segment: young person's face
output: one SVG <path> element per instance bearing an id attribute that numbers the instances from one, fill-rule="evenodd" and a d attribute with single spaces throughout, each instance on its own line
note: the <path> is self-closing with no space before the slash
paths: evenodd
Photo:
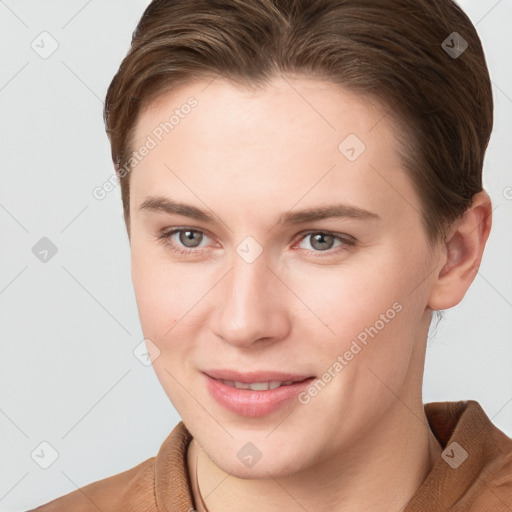
<path id="1" fill-rule="evenodd" d="M 153 364 L 161 384 L 198 443 L 222 470 L 248 479 L 289 474 L 308 468 L 338 452 L 348 454 L 362 443 L 375 442 L 384 426 L 422 412 L 421 393 L 425 343 L 430 317 L 428 304 L 439 261 L 437 250 L 430 250 L 422 223 L 420 201 L 400 161 L 393 126 L 383 109 L 328 82 L 302 78 L 277 79 L 261 92 L 250 92 L 219 79 L 194 83 L 166 95 L 143 112 L 136 126 L 134 150 L 149 142 L 148 136 L 157 143 L 132 172 L 130 179 L 132 276 L 143 333 L 161 351 Z M 251 372 L 279 372 L 314 380 L 273 391 L 238 391 L 206 375 L 227 370 L 241 373 L 240 381 Z M 140 207 L 149 198 L 157 196 L 204 211 L 213 221 Z M 296 222 L 280 222 L 280 217 L 340 205 L 347 215 L 313 220 L 295 217 Z M 173 128 L 162 131 L 161 125 L 177 110 Z M 198 102 L 194 108 L 181 108 L 192 95 Z M 210 389 L 212 382 L 226 403 L 216 398 Z"/>

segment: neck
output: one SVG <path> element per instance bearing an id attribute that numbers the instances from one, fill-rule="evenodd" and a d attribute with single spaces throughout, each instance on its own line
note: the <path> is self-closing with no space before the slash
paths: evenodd
<path id="1" fill-rule="evenodd" d="M 374 512 L 385 512 L 402 511 L 413 496 L 441 454 L 442 448 L 430 430 L 421 400 L 412 411 L 397 398 L 394 405 L 376 425 L 374 430 L 354 444 L 349 453 L 333 453 L 329 458 L 306 470 L 281 478 L 250 480 L 237 478 L 228 474 L 216 466 L 193 439 L 187 454 L 190 479 L 197 512 L 220 512 L 228 508 L 233 512 L 280 511 L 301 512 L 305 510 L 354 512 L 362 510 Z M 202 505 L 200 495 L 207 506 Z"/>

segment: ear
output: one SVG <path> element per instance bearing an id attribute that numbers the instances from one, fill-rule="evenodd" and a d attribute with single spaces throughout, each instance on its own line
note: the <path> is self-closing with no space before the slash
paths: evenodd
<path id="1" fill-rule="evenodd" d="M 471 207 L 454 223 L 446 240 L 443 244 L 440 252 L 439 271 L 432 288 L 428 304 L 431 309 L 438 310 L 450 308 L 456 305 L 461 301 L 475 277 L 479 269 L 484 249 L 490 232 L 492 221 L 492 207 L 490 197 L 484 190 L 475 195 Z"/>

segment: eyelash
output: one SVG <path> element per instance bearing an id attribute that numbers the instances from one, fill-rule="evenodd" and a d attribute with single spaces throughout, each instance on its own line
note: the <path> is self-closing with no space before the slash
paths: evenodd
<path id="1" fill-rule="evenodd" d="M 309 230 L 309 231 L 299 233 L 293 242 L 294 245 L 313 234 L 329 235 L 334 237 L 334 239 L 342 243 L 342 245 L 336 248 L 323 251 L 304 250 L 316 257 L 331 256 L 347 249 L 346 245 L 350 247 L 356 245 L 356 241 L 354 238 L 347 235 L 343 235 L 329 231 L 321 230 Z M 206 232 L 198 229 L 186 227 L 182 227 L 162 231 L 157 237 L 158 241 L 178 254 L 187 255 L 196 253 L 198 248 L 185 248 L 170 241 L 170 238 L 173 234 L 188 231 L 193 231 L 205 235 L 212 240 L 212 237 Z"/>

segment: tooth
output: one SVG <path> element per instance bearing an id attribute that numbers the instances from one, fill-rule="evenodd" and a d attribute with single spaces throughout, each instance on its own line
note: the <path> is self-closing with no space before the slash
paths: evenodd
<path id="1" fill-rule="evenodd" d="M 268 390 L 269 388 L 269 383 L 267 382 L 264 382 L 260 383 L 250 383 L 249 385 L 251 390 Z"/>
<path id="2" fill-rule="evenodd" d="M 250 389 L 249 384 L 235 381 L 234 383 L 234 387 L 238 389 Z"/>
<path id="3" fill-rule="evenodd" d="M 287 381 L 283 382 L 277 381 L 262 382 L 256 383 L 245 383 L 236 381 L 228 380 L 220 380 L 224 384 L 237 389 L 248 390 L 248 389 L 261 391 L 266 390 L 273 390 L 285 385 L 290 385 L 294 383 L 294 381 Z"/>

